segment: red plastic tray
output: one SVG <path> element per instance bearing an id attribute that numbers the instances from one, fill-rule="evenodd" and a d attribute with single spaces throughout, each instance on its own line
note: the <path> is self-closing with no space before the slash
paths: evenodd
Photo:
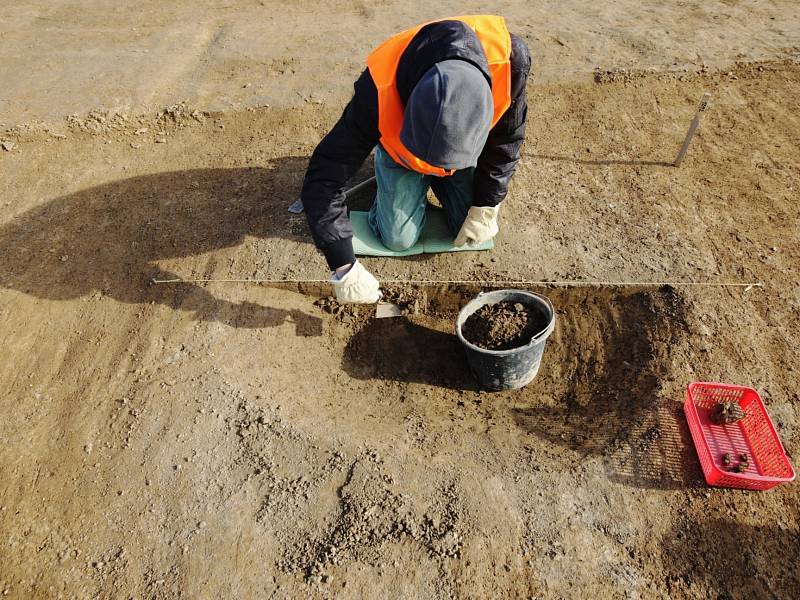
<path id="1" fill-rule="evenodd" d="M 753 388 L 712 382 L 693 382 L 688 385 L 684 409 L 692 436 L 702 467 L 706 481 L 710 486 L 763 490 L 772 488 L 780 483 L 793 481 L 795 474 L 759 394 Z M 738 402 L 746 416 L 737 422 L 720 425 L 710 422 L 710 411 L 718 402 Z M 740 453 L 746 453 L 749 458 L 749 467 L 742 473 L 731 472 L 722 462 L 723 454 L 730 452 L 735 464 Z"/>

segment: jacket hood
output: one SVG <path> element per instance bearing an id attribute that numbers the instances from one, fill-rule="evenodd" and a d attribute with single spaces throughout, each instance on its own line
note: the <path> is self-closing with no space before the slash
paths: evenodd
<path id="1" fill-rule="evenodd" d="M 494 110 L 491 88 L 482 72 L 470 62 L 456 59 L 439 62 L 425 72 L 412 91 L 405 108 L 400 138 L 403 144 L 416 156 L 431 165 L 447 169 L 462 169 L 475 166 L 488 137 Z"/>

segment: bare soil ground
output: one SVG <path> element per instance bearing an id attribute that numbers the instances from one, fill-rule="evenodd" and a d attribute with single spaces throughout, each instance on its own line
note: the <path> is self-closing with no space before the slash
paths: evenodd
<path id="1" fill-rule="evenodd" d="M 800 64 L 790 57 L 689 74 L 606 69 L 595 81 L 531 83 L 529 135 L 493 252 L 367 260 L 369 268 L 412 308 L 408 317 L 375 320 L 365 306 L 340 310 L 324 300 L 326 269 L 311 244 L 304 220 L 284 210 L 298 193 L 308 155 L 342 109 L 336 102 L 209 113 L 181 104 L 155 114 L 97 113 L 46 127 L 17 127 L 0 136 L 11 150 L 0 150 L 0 593 L 12 598 L 340 597 L 345 598 L 796 598 L 800 589 L 800 494 L 796 482 L 761 494 L 706 488 L 680 407 L 688 381 L 721 379 L 759 389 L 796 467 L 800 456 L 799 311 Z M 473 384 L 452 326 L 457 309 L 492 280 L 672 282 L 668 285 L 528 285 L 553 300 L 558 316 L 537 380 L 518 392 L 484 393 Z M 669 167 L 704 90 L 714 98 L 682 167 Z M 151 284 L 174 276 L 205 279 L 268 278 L 313 282 L 272 284 Z M 763 282 L 751 289 L 680 286 L 680 282 Z M 404 285 L 402 281 L 422 279 L 472 284 Z M 353 207 L 370 203 L 368 191 L 353 199 Z"/>
<path id="2" fill-rule="evenodd" d="M 338 103 L 352 92 L 352 84 L 368 52 L 389 36 L 419 22 L 461 14 L 503 13 L 513 31 L 524 38 L 532 50 L 539 81 L 589 80 L 597 67 L 681 71 L 726 67 L 735 61 L 772 59 L 796 52 L 800 44 L 800 16 L 794 0 L 683 0 L 676 2 L 621 0 L 588 3 L 582 0 L 540 0 L 536 2 L 499 2 L 444 0 L 435 3 L 416 0 L 294 0 L 288 3 L 271 0 L 142 0 L 110 6 L 108 0 L 17 0 L 0 4 L 0 83 L 0 127 L 52 120 L 97 109 L 139 114 L 184 100 L 203 110 L 226 111 L 266 105 L 285 107 L 300 103 Z"/>

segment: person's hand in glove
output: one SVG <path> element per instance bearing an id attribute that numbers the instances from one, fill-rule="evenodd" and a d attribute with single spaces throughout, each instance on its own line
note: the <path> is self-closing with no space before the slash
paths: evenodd
<path id="1" fill-rule="evenodd" d="M 489 207 L 482 207 L 472 206 L 469 210 L 466 218 L 455 240 L 455 246 L 463 246 L 464 244 L 475 245 L 481 244 L 493 238 L 499 231 L 497 220 L 499 210 L 499 206 Z"/>
<path id="2" fill-rule="evenodd" d="M 376 303 L 382 296 L 377 279 L 357 260 L 348 269 L 346 265 L 337 269 L 332 276 L 330 281 L 333 286 L 337 301 L 344 303 Z"/>

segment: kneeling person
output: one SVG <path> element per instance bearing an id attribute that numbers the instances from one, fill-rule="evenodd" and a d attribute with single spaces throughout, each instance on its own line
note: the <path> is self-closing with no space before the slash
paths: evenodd
<path id="1" fill-rule="evenodd" d="M 341 302 L 375 302 L 380 298 L 379 283 L 353 255 L 352 228 L 348 220 L 343 190 L 345 182 L 356 172 L 376 145 L 375 166 L 378 191 L 369 215 L 369 226 L 388 248 L 399 251 L 412 247 L 419 240 L 425 220 L 427 189 L 431 188 L 446 212 L 447 221 L 457 246 L 483 243 L 498 234 L 497 215 L 517 165 L 524 136 L 527 111 L 525 88 L 531 60 L 525 42 L 508 32 L 502 16 L 466 16 L 424 24 L 396 35 L 377 48 L 367 59 L 367 68 L 354 85 L 355 94 L 335 126 L 318 145 L 309 163 L 301 196 L 315 243 L 327 259 L 337 297 Z"/>

